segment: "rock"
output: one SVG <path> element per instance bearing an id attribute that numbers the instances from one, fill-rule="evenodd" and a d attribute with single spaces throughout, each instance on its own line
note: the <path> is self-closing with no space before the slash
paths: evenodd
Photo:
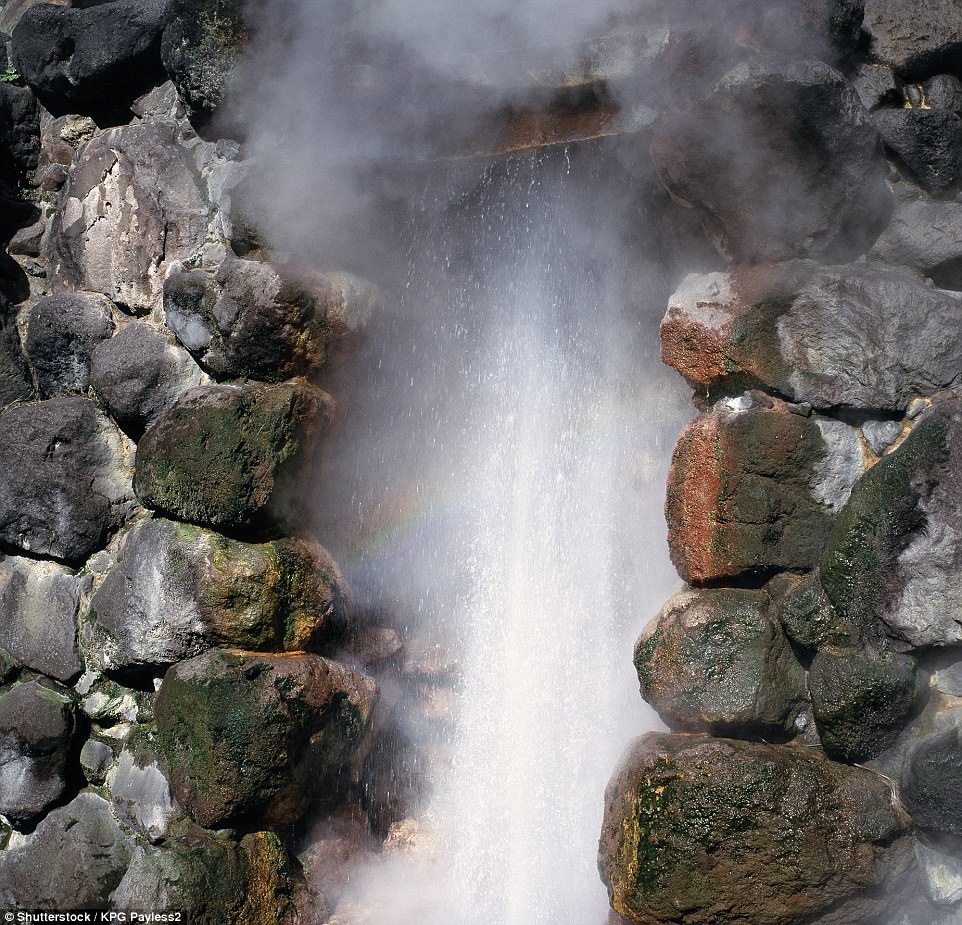
<path id="1" fill-rule="evenodd" d="M 258 832 L 246 835 L 237 843 L 194 829 L 182 838 L 167 841 L 162 847 L 136 848 L 128 871 L 112 897 L 112 909 L 147 913 L 158 910 L 179 910 L 192 925 L 305 925 L 325 920 L 326 912 L 320 899 L 313 896 L 295 871 L 280 840 L 273 832 Z"/>
<path id="2" fill-rule="evenodd" d="M 807 402 L 817 408 L 851 408 L 903 413 L 913 399 L 957 383 L 962 367 L 962 313 L 958 296 L 927 287 L 916 275 L 905 270 L 862 266 L 820 267 L 802 262 L 785 265 L 687 277 L 671 298 L 661 327 L 662 359 L 702 393 L 730 392 L 753 382 L 797 402 Z"/>
<path id="3" fill-rule="evenodd" d="M 139 444 L 134 486 L 143 505 L 182 520 L 218 527 L 252 529 L 289 521 L 301 504 L 304 475 L 316 443 L 328 424 L 327 399 L 322 393 L 302 383 L 294 382 L 268 387 L 250 385 L 199 387 L 184 394 L 145 434 Z"/>
<path id="4" fill-rule="evenodd" d="M 877 134 L 854 89 L 834 70 L 822 62 L 803 61 L 784 64 L 740 64 L 723 77 L 704 98 L 685 110 L 672 108 L 659 120 L 652 143 L 652 155 L 661 178 L 673 198 L 694 208 L 719 252 L 737 264 L 810 257 L 826 260 L 852 259 L 865 252 L 886 224 L 893 204 L 885 186 L 886 168 Z"/>
<path id="5" fill-rule="evenodd" d="M 62 294 L 39 299 L 31 308 L 28 315 L 25 350 L 35 373 L 41 397 L 53 397 L 63 394 L 85 394 L 88 388 L 91 357 L 94 348 L 112 336 L 114 328 L 109 301 L 102 297 L 78 294 Z"/>
<path id="6" fill-rule="evenodd" d="M 0 695 L 0 813 L 17 823 L 28 821 L 39 815 L 62 795 L 66 787 L 65 768 L 75 726 L 70 698 L 37 680 L 16 685 Z"/>
<path id="7" fill-rule="evenodd" d="M 173 273 L 164 284 L 164 301 L 167 324 L 181 342 L 207 370 L 219 378 L 253 378 L 265 381 L 280 381 L 315 371 L 325 359 L 327 333 L 324 315 L 325 293 L 313 293 L 291 280 L 283 278 L 267 263 L 229 258 L 214 276 L 201 271 Z"/>
<path id="8" fill-rule="evenodd" d="M 768 598 L 764 591 L 741 589 L 686 591 L 674 596 L 648 626 L 635 647 L 634 662 L 640 680 L 642 697 L 652 705 L 669 728 L 744 737 L 785 738 L 791 733 L 805 699 L 805 671 L 797 661 L 779 624 L 768 617 Z"/>
<path id="9" fill-rule="evenodd" d="M 608 787 L 598 863 L 615 911 L 629 920 L 646 925 L 705 922 L 762 925 L 802 925 L 825 914 L 824 922 L 861 923 L 886 908 L 885 889 L 895 890 L 910 861 L 911 846 L 904 834 L 909 821 L 894 804 L 888 782 L 872 772 L 828 762 L 807 750 L 692 735 L 650 733 L 634 740 Z"/>
<path id="10" fill-rule="evenodd" d="M 17 325 L 17 309 L 6 297 L 0 294 L 0 411 L 5 410 L 12 403 L 29 399 L 32 395 L 33 391 L 22 350 L 21 341 Z"/>
<path id="11" fill-rule="evenodd" d="M 901 781 L 902 797 L 915 825 L 921 829 L 938 834 L 962 836 L 962 734 L 960 724 L 956 723 L 921 738 L 910 751 L 904 763 Z"/>
<path id="12" fill-rule="evenodd" d="M 18 664 L 66 683 L 76 678 L 84 670 L 77 640 L 77 618 L 80 605 L 81 582 L 66 569 L 56 564 L 7 555 L 0 563 L 0 636 L 7 651 Z"/>
<path id="13" fill-rule="evenodd" d="M 696 418 L 682 433 L 674 451 L 669 475 L 666 508 L 671 558 L 683 580 L 691 584 L 763 576 L 776 570 L 810 568 L 819 561 L 831 524 L 831 511 L 843 498 L 835 498 L 831 504 L 818 501 L 812 488 L 820 483 L 820 473 L 834 451 L 815 421 L 779 407 L 741 407 L 736 399 Z"/>
<path id="14" fill-rule="evenodd" d="M 906 9 L 901 0 L 865 0 L 864 24 L 871 37 L 870 52 L 874 59 L 893 68 L 906 78 L 924 79 L 943 70 L 956 72 L 962 62 L 962 26 L 954 0 L 920 0 L 913 4 L 911 15 L 906 15 Z"/>
<path id="15" fill-rule="evenodd" d="M 839 514 L 829 539 L 821 567 L 822 583 L 837 612 L 887 644 L 888 638 L 913 646 L 946 645 L 962 642 L 962 591 L 953 577 L 962 567 L 962 523 L 959 519 L 962 489 L 954 475 L 962 457 L 962 407 L 957 399 L 937 404 L 917 420 L 909 437 L 897 450 L 885 456 L 856 483 L 848 503 Z"/>
<path id="16" fill-rule="evenodd" d="M 37 3 L 24 12 L 13 31 L 12 54 L 15 66 L 46 107 L 55 115 L 70 113 L 99 114 L 106 108 L 120 110 L 146 88 L 160 73 L 159 47 L 165 20 L 166 3 L 161 0 L 115 0 L 79 9 L 51 3 Z"/>
<path id="17" fill-rule="evenodd" d="M 309 838 L 310 847 L 304 860 L 312 882 L 318 885 L 327 899 L 336 904 L 351 882 L 352 872 L 367 864 L 375 863 L 377 858 L 375 841 L 370 832 L 364 812 L 355 804 L 335 808 L 331 813 L 311 827 Z"/>
<path id="18" fill-rule="evenodd" d="M 50 233 L 50 271 L 53 284 L 65 289 L 100 292 L 125 309 L 138 315 L 161 305 L 163 281 L 171 262 L 189 259 L 205 240 L 207 226 L 208 206 L 194 176 L 187 151 L 177 144 L 172 125 L 143 123 L 107 130 L 79 148 L 71 165 L 61 204 L 54 216 Z"/>
<path id="19" fill-rule="evenodd" d="M 872 112 L 883 107 L 900 105 L 902 101 L 902 96 L 895 76 L 891 69 L 884 66 L 869 64 L 861 64 L 855 69 L 855 73 L 851 81 L 865 109 Z"/>
<path id="20" fill-rule="evenodd" d="M 962 80 L 951 74 L 941 74 L 931 78 L 923 84 L 923 93 L 926 105 L 932 108 L 959 112 L 962 108 Z"/>
<path id="21" fill-rule="evenodd" d="M 18 475 L 0 482 L 0 542 L 28 552 L 78 564 L 105 545 L 110 535 L 127 519 L 134 507 L 129 471 L 126 467 L 122 439 L 111 422 L 100 412 L 92 401 L 78 397 L 64 397 L 13 409 L 0 414 L 0 470 Z"/>
<path id="22" fill-rule="evenodd" d="M 175 812 L 169 785 L 166 777 L 149 749 L 127 745 L 121 752 L 116 764 L 111 768 L 107 778 L 107 784 L 116 814 L 128 827 L 152 843 L 162 841 L 167 835 Z"/>
<path id="23" fill-rule="evenodd" d="M 916 675 L 916 661 L 912 656 L 890 652 L 877 654 L 835 651 L 825 648 L 816 654 L 811 664 L 808 681 L 816 724 L 825 753 L 833 759 L 853 763 L 866 761 L 877 756 L 891 746 L 910 719 L 919 699 L 920 687 Z"/>
<path id="24" fill-rule="evenodd" d="M 169 669 L 155 703 L 158 732 L 157 745 L 177 800 L 201 826 L 218 829 L 231 821 L 256 820 L 275 826 L 297 820 L 311 801 L 324 792 L 326 778 L 342 766 L 363 737 L 378 690 L 372 680 L 346 667 L 315 655 L 269 656 L 213 650 Z"/>
<path id="25" fill-rule="evenodd" d="M 243 543 L 202 528 L 160 520 L 142 520 L 125 537 L 117 561 L 93 595 L 84 639 L 92 660 L 101 671 L 115 672 L 147 669 L 159 674 L 165 666 L 194 656 L 217 644 L 253 650 L 295 651 L 316 648 L 339 635 L 349 623 L 350 607 L 342 575 L 324 549 L 302 540 L 283 539 L 261 544 Z"/>
<path id="26" fill-rule="evenodd" d="M 114 753 L 110 746 L 104 742 L 96 739 L 88 739 L 81 749 L 79 758 L 82 770 L 87 780 L 93 784 L 102 784 L 114 760 Z"/>
<path id="27" fill-rule="evenodd" d="M 170 22 L 163 36 L 162 55 L 164 66 L 177 88 L 192 121 L 201 127 L 209 121 L 224 99 L 229 79 L 239 56 L 248 43 L 248 32 L 244 20 L 244 4 L 237 0 L 174 0 L 170 8 Z"/>
<path id="28" fill-rule="evenodd" d="M 0 236 L 5 242 L 20 228 L 39 217 L 35 205 L 25 199 L 23 190 L 28 184 L 31 173 L 37 169 L 40 137 L 39 113 L 36 99 L 28 89 L 6 82 L 0 82 L 0 171 L 0 199 L 4 207 L 0 216 Z"/>
<path id="29" fill-rule="evenodd" d="M 189 355 L 145 322 L 133 322 L 93 351 L 90 368 L 90 383 L 109 412 L 123 429 L 133 437 L 138 437 L 186 391 L 201 384 L 205 377 Z"/>
<path id="30" fill-rule="evenodd" d="M 962 859 L 960 859 L 958 845 L 942 845 L 935 841 L 918 835 L 914 840 L 916 861 L 923 874 L 927 893 L 931 900 L 941 906 L 952 906 L 962 900 Z"/>
<path id="31" fill-rule="evenodd" d="M 871 256 L 890 263 L 909 266 L 930 278 L 941 288 L 962 290 L 962 203 L 918 200 L 899 205 L 889 226 L 875 244 Z"/>
<path id="32" fill-rule="evenodd" d="M 898 162 L 923 189 L 935 196 L 947 195 L 956 189 L 962 165 L 962 120 L 953 112 L 934 109 L 889 109 L 876 113 L 875 118 L 876 126 L 885 145 Z"/>
<path id="33" fill-rule="evenodd" d="M 902 434 L 903 428 L 903 422 L 896 420 L 869 420 L 862 425 L 862 433 L 871 452 L 877 456 L 881 456 L 891 445 L 895 443 Z"/>
<path id="34" fill-rule="evenodd" d="M 81 697 L 80 705 L 83 712 L 92 722 L 102 727 L 127 727 L 141 719 L 141 708 L 149 694 L 125 687 L 113 680 L 96 675 L 91 671 L 87 671 L 74 688 Z M 143 719 L 149 720 L 149 713 Z"/>
<path id="35" fill-rule="evenodd" d="M 816 575 L 799 576 L 784 573 L 775 577 L 765 588 L 771 598 L 772 613 L 780 622 L 788 638 L 797 645 L 807 649 L 819 649 L 827 645 L 846 647 L 852 646 L 860 641 L 861 634 L 855 625 L 841 618 L 826 596 Z"/>
<path id="36" fill-rule="evenodd" d="M 106 909 L 110 895 L 120 882 L 130 859 L 130 848 L 105 799 L 91 792 L 82 792 L 67 805 L 51 812 L 39 825 L 35 833 L 22 844 L 0 854 L 0 900 L 7 908 L 35 910 Z"/>

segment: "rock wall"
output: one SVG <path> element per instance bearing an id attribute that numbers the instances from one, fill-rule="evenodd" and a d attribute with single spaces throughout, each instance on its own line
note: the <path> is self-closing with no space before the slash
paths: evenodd
<path id="1" fill-rule="evenodd" d="M 691 32 L 676 38 L 684 92 L 671 97 L 655 129 L 651 152 L 669 192 L 694 212 L 729 268 L 685 277 L 670 300 L 661 327 L 662 358 L 691 384 L 699 414 L 682 433 L 673 456 L 665 504 L 672 558 L 687 587 L 669 601 L 639 639 L 633 655 L 642 694 L 672 731 L 644 734 L 629 747 L 608 788 L 599 862 L 617 921 L 645 925 L 855 923 L 937 925 L 962 921 L 962 685 L 960 467 L 962 463 L 962 285 L 960 36 L 958 3 L 818 3 L 831 25 L 855 16 L 853 30 L 824 31 L 822 47 L 778 48 L 758 22 L 728 39 Z M 709 42 L 715 55 L 697 54 Z"/>

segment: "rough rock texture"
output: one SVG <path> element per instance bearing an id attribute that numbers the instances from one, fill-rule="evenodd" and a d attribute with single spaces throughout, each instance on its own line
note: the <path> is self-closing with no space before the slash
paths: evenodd
<path id="1" fill-rule="evenodd" d="M 84 669 L 77 642 L 77 618 L 80 605 L 81 581 L 60 565 L 7 555 L 0 562 L 0 637 L 3 646 L 17 664 L 64 682 L 70 682 Z"/>
<path id="2" fill-rule="evenodd" d="M 305 811 L 309 801 L 323 794 L 323 781 L 344 763 L 358 744 L 368 724 L 377 689 L 373 681 L 343 665 L 314 655 L 270 656 L 213 650 L 177 665 L 168 672 L 156 701 L 158 747 L 178 802 L 201 826 L 219 828 L 232 821 L 257 819 L 269 825 L 293 822 Z"/>
<path id="3" fill-rule="evenodd" d="M 828 431 L 823 431 L 816 420 L 777 406 L 754 405 L 748 397 L 719 405 L 690 424 L 681 435 L 672 458 L 666 506 L 672 560 L 685 582 L 696 584 L 738 577 L 763 577 L 772 570 L 810 568 L 818 562 L 831 525 L 831 511 L 843 502 L 856 471 L 838 480 L 837 494 L 817 499 L 813 490 L 822 474 L 850 457 L 847 445 L 839 451 Z"/>
<path id="4" fill-rule="evenodd" d="M 909 754 L 902 773 L 901 790 L 905 804 L 917 826 L 934 833 L 962 836 L 962 726 L 957 719 L 955 724 L 926 736 L 916 743 Z"/>
<path id="5" fill-rule="evenodd" d="M 599 864 L 616 912 L 642 925 L 731 923 L 741 925 L 802 925 L 824 912 L 824 923 L 861 923 L 886 906 L 877 889 L 896 881 L 908 865 L 911 846 L 903 835 L 909 819 L 895 807 L 888 782 L 873 773 L 823 760 L 806 750 L 690 735 L 647 734 L 633 742 L 608 787 Z"/>
<path id="6" fill-rule="evenodd" d="M 293 281 L 285 280 L 269 264 L 232 258 L 225 261 L 214 275 L 199 271 L 175 272 L 164 284 L 164 302 L 167 324 L 181 342 L 205 368 L 219 378 L 248 377 L 268 381 L 277 381 L 309 373 L 320 365 L 325 357 L 327 331 L 324 316 L 324 303 L 318 304 L 318 297 Z"/>
<path id="7" fill-rule="evenodd" d="M 772 600 L 772 613 L 781 623 L 787 636 L 797 645 L 807 649 L 820 649 L 825 646 L 851 647 L 861 641 L 861 633 L 856 625 L 840 617 L 826 595 L 817 576 L 813 574 L 802 576 L 783 573 L 772 580 L 765 588 Z"/>
<path id="8" fill-rule="evenodd" d="M 123 749 L 107 777 L 107 783 L 116 815 L 132 830 L 153 843 L 163 840 L 168 834 L 175 811 L 169 784 L 155 757 L 149 748 L 138 747 L 139 742 Z"/>
<path id="9" fill-rule="evenodd" d="M 302 477 L 318 438 L 327 426 L 326 396 L 305 384 L 294 382 L 271 387 L 253 386 L 203 386 L 188 392 L 150 428 L 139 443 L 134 484 L 139 499 L 146 506 L 186 521 L 234 529 L 256 528 L 288 520 L 299 505 Z"/>
<path id="10" fill-rule="evenodd" d="M 50 263 L 53 282 L 63 288 L 99 292 L 133 313 L 147 312 L 161 303 L 164 277 L 171 261 L 189 259 L 206 238 L 208 206 L 197 183 L 186 151 L 175 143 L 174 130 L 169 125 L 145 123 L 108 130 L 80 147 L 71 165 L 61 205 L 54 216 L 50 234 Z"/>
<path id="11" fill-rule="evenodd" d="M 107 909 L 110 895 L 120 882 L 130 860 L 130 846 L 111 812 L 109 803 L 94 792 L 82 792 L 66 806 L 52 811 L 39 825 L 33 835 L 23 844 L 0 854 L 0 900 L 7 908 L 51 910 L 78 909 Z"/>
<path id="12" fill-rule="evenodd" d="M 0 542 L 39 555 L 45 555 L 71 563 L 80 563 L 102 546 L 131 513 L 133 502 L 129 471 L 126 466 L 121 438 L 114 426 L 90 400 L 78 397 L 65 397 L 9 410 L 0 415 L 0 471 L 18 475 L 0 482 Z"/>
<path id="13" fill-rule="evenodd" d="M 17 309 L 0 293 L 0 412 L 14 402 L 28 399 L 32 394 L 33 390 L 22 349 L 21 341 L 16 322 Z"/>
<path id="14" fill-rule="evenodd" d="M 916 397 L 956 383 L 962 373 L 962 303 L 956 295 L 929 288 L 915 274 L 901 269 L 878 269 L 864 266 L 820 267 L 802 262 L 779 266 L 687 277 L 671 298 L 661 329 L 663 359 L 699 390 L 727 390 L 745 383 L 758 383 L 795 401 L 806 401 L 819 408 L 850 407 L 902 411 Z"/>
<path id="15" fill-rule="evenodd" d="M 70 699 L 64 694 L 35 680 L 15 685 L 0 695 L 0 813 L 16 822 L 29 820 L 39 815 L 62 795 L 66 787 L 65 768 L 74 728 L 74 718 Z"/>
<path id="16" fill-rule="evenodd" d="M 892 109 L 879 112 L 875 118 L 876 125 L 884 143 L 907 173 L 925 190 L 935 196 L 945 195 L 956 189 L 962 167 L 962 120 L 953 112 L 936 109 Z"/>
<path id="17" fill-rule="evenodd" d="M 25 350 L 35 374 L 40 396 L 46 398 L 64 394 L 85 394 L 89 384 L 91 356 L 96 346 L 110 338 L 114 329 L 109 302 L 102 297 L 78 294 L 61 294 L 40 299 L 29 310 L 25 343 Z"/>
<path id="18" fill-rule="evenodd" d="M 37 101 L 29 89 L 4 82 L 0 84 L 0 206 L 0 237 L 5 243 L 21 227 L 37 217 L 36 206 L 24 198 L 24 188 L 38 164 L 37 148 L 40 133 Z"/>
<path id="19" fill-rule="evenodd" d="M 822 62 L 794 62 L 786 64 L 740 64 L 717 82 L 707 96 L 690 107 L 667 112 L 660 122 L 652 144 L 652 154 L 661 177 L 673 197 L 696 208 L 704 227 L 721 253 L 738 263 L 806 257 L 848 260 L 866 251 L 885 224 L 891 209 L 891 198 L 884 185 L 885 167 L 877 134 L 854 89 L 836 72 Z"/>
<path id="20" fill-rule="evenodd" d="M 899 205 L 889 226 L 875 244 L 871 255 L 893 264 L 902 264 L 917 270 L 934 281 L 938 287 L 957 290 L 962 289 L 962 203 L 919 200 Z"/>
<path id="21" fill-rule="evenodd" d="M 811 664 L 808 681 L 814 715 L 821 742 L 829 757 L 845 762 L 864 762 L 880 754 L 893 744 L 899 733 L 908 722 L 919 699 L 919 686 L 916 674 L 916 660 L 910 655 L 891 653 L 868 655 L 858 652 L 841 652 L 824 649 L 817 653 Z"/>
<path id="22" fill-rule="evenodd" d="M 672 728 L 743 737 L 783 738 L 791 732 L 805 699 L 805 675 L 779 625 L 768 617 L 768 598 L 764 591 L 733 589 L 682 592 L 671 599 L 647 628 L 635 647 L 634 661 L 641 685 L 642 697 L 655 708 L 662 720 Z"/>
<path id="23" fill-rule="evenodd" d="M 885 456 L 859 480 L 832 531 L 821 567 L 822 584 L 838 612 L 869 632 L 915 646 L 946 645 L 962 641 L 962 593 L 955 578 L 962 566 L 962 488 L 956 475 L 962 456 L 962 408 L 957 398 L 936 405 L 916 422 L 911 434 L 897 450 Z"/>
<path id="24" fill-rule="evenodd" d="M 870 53 L 880 62 L 891 66 L 908 78 L 924 78 L 943 70 L 955 71 L 962 63 L 962 26 L 954 0 L 917 0 L 909 11 L 900 0 L 865 0 L 864 24 L 871 36 Z"/>
<path id="25" fill-rule="evenodd" d="M 959 112 L 962 108 L 962 80 L 952 74 L 940 74 L 924 82 L 923 89 L 925 103 L 932 108 Z"/>
<path id="26" fill-rule="evenodd" d="M 857 66 L 855 74 L 851 81 L 865 109 L 871 112 L 884 106 L 899 105 L 903 100 L 894 74 L 890 68 L 879 65 L 864 64 Z"/>
<path id="27" fill-rule="evenodd" d="M 90 365 L 90 383 L 110 414 L 129 435 L 138 437 L 187 390 L 203 383 L 203 374 L 187 353 L 178 347 L 166 336 L 144 322 L 133 322 L 94 350 Z"/>
<path id="28" fill-rule="evenodd" d="M 157 669 L 194 656 L 217 644 L 252 650 L 306 650 L 330 641 L 347 627 L 350 612 L 343 577 L 324 549 L 302 540 L 283 539 L 261 544 L 243 543 L 202 528 L 157 519 L 138 522 L 125 537 L 117 561 L 92 597 L 85 642 L 93 662 L 104 671 Z"/>

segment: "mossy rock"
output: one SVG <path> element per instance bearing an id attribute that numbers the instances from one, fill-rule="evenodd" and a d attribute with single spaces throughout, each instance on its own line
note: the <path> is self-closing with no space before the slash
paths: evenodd
<path id="1" fill-rule="evenodd" d="M 797 575 L 785 573 L 776 577 L 765 587 L 772 601 L 772 613 L 777 617 L 789 639 L 798 646 L 807 649 L 819 649 L 826 645 L 849 647 L 858 645 L 861 635 L 857 626 L 841 617 L 828 599 L 817 577 L 813 574 Z"/>
<path id="2" fill-rule="evenodd" d="M 887 905 L 886 890 L 895 890 L 911 861 L 911 843 L 905 835 L 909 820 L 894 804 L 888 782 L 872 772 L 828 761 L 808 749 L 712 738 L 706 735 L 649 733 L 636 740 L 628 749 L 607 790 L 598 863 L 616 913 L 642 925 L 800 925 L 826 914 L 825 922 L 854 923 L 866 921 Z"/>
<path id="3" fill-rule="evenodd" d="M 215 649 L 173 667 L 166 675 L 155 705 L 159 752 L 177 800 L 196 821 L 207 828 L 257 822 L 272 825 L 292 822 L 301 816 L 311 800 L 323 797 L 332 776 L 344 765 L 365 734 L 378 691 L 372 680 L 346 666 L 314 655 L 266 656 Z"/>
<path id="4" fill-rule="evenodd" d="M 643 697 L 654 707 L 663 721 L 673 728 L 741 737 L 787 738 L 805 701 L 804 672 L 779 624 L 768 616 L 768 598 L 764 590 L 722 589 L 682 592 L 669 601 L 636 644 L 634 659 Z"/>
<path id="5" fill-rule="evenodd" d="M 962 837 L 962 726 L 957 716 L 954 723 L 923 737 L 913 746 L 906 759 L 901 778 L 901 789 L 903 798 L 916 826 L 931 833 Z"/>
<path id="6" fill-rule="evenodd" d="M 304 383 L 296 381 L 275 386 L 203 386 L 189 391 L 147 431 L 138 446 L 134 488 L 142 504 L 178 519 L 224 529 L 244 531 L 260 530 L 289 522 L 302 499 L 303 479 L 317 441 L 328 425 L 327 396 Z"/>

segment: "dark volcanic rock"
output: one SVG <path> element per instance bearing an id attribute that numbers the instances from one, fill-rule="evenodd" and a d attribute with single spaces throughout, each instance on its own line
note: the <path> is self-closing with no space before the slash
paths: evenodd
<path id="1" fill-rule="evenodd" d="M 313 649 L 337 636 L 348 624 L 349 606 L 341 573 L 322 547 L 301 540 L 284 539 L 262 544 L 242 543 L 205 529 L 164 520 L 144 520 L 135 525 L 124 539 L 118 559 L 92 597 L 86 645 L 100 669 L 114 671 L 148 667 L 155 669 L 194 656 L 217 644 L 252 650 L 297 651 Z"/>
<path id="2" fill-rule="evenodd" d="M 83 792 L 67 805 L 51 812 L 41 823 L 26 843 L 0 854 L 0 900 L 7 908 L 51 910 L 78 909 L 107 909 L 110 895 L 120 882 L 130 859 L 130 846 L 104 799 L 92 792 Z"/>
<path id="3" fill-rule="evenodd" d="M 817 577 L 813 574 L 801 576 L 786 573 L 775 577 L 765 588 L 772 599 L 772 612 L 781 623 L 787 636 L 797 645 L 807 649 L 819 649 L 827 645 L 849 647 L 859 643 L 861 635 L 856 625 L 840 617 L 826 595 Z"/>
<path id="4" fill-rule="evenodd" d="M 212 650 L 196 658 L 180 663 L 167 672 L 156 703 L 158 745 L 177 800 L 199 824 L 214 829 L 239 819 L 257 819 L 268 825 L 295 821 L 323 789 L 323 781 L 346 761 L 364 734 L 378 692 L 373 681 L 345 666 L 314 655 L 272 656 Z"/>
<path id="5" fill-rule="evenodd" d="M 0 481 L 0 542 L 39 555 L 44 555 L 78 564 L 105 545 L 110 534 L 124 522 L 135 507 L 120 434 L 91 400 L 77 397 L 65 397 L 12 409 L 0 415 L 0 470 L 17 476 Z"/>
<path id="6" fill-rule="evenodd" d="M 877 241 L 870 256 L 895 264 L 901 264 L 914 268 L 933 280 L 941 288 L 962 290 L 962 203 L 953 201 L 941 202 L 918 200 L 899 205 L 889 226 Z"/>
<path id="7" fill-rule="evenodd" d="M 201 384 L 202 373 L 189 356 L 166 336 L 144 322 L 134 322 L 94 350 L 90 366 L 90 383 L 109 412 L 125 431 L 137 438 L 187 390 Z"/>
<path id="8" fill-rule="evenodd" d="M 81 9 L 50 3 L 37 3 L 24 13 L 12 34 L 12 52 L 15 66 L 48 109 L 55 115 L 102 112 L 107 104 L 112 108 L 124 108 L 161 74 L 159 51 L 167 4 L 164 0 L 115 0 Z"/>
<path id="9" fill-rule="evenodd" d="M 42 298 L 29 310 L 25 350 L 35 373 L 41 397 L 52 397 L 62 394 L 85 394 L 88 388 L 91 356 L 96 346 L 109 338 L 113 334 L 114 324 L 110 311 L 110 303 L 104 297 L 78 294 L 63 294 Z"/>
<path id="10" fill-rule="evenodd" d="M 658 124 L 651 150 L 661 178 L 674 198 L 694 207 L 719 251 L 737 263 L 751 263 L 802 257 L 849 259 L 865 252 L 885 225 L 893 203 L 884 181 L 887 172 L 878 136 L 854 89 L 836 72 L 822 62 L 795 62 L 783 65 L 741 64 L 724 76 L 706 96 L 688 109 L 669 110 Z"/>
<path id="11" fill-rule="evenodd" d="M 824 649 L 817 653 L 811 665 L 808 680 L 814 715 L 822 745 L 829 757 L 845 762 L 864 762 L 879 755 L 894 743 L 901 730 L 908 723 L 919 698 L 919 686 L 916 676 L 916 660 L 908 655 L 894 653 L 866 654 L 858 652 L 835 652 Z"/>
<path id="12" fill-rule="evenodd" d="M 73 710 L 68 697 L 36 681 L 16 685 L 0 695 L 0 813 L 16 822 L 29 820 L 39 815 L 62 795 L 65 788 L 65 767 L 74 729 Z"/>
<path id="13" fill-rule="evenodd" d="M 303 383 L 294 382 L 273 386 L 203 386 L 188 392 L 148 430 L 138 446 L 135 488 L 142 504 L 179 519 L 219 527 L 237 529 L 258 528 L 290 519 L 300 501 L 301 480 L 318 436 L 327 426 L 326 396 Z"/>
<path id="14" fill-rule="evenodd" d="M 17 325 L 17 308 L 4 296 L 0 293 L 0 412 L 14 402 L 28 399 L 32 396 L 33 390 L 22 349 L 20 336 Z"/>
<path id="15" fill-rule="evenodd" d="M 608 787 L 599 862 L 615 910 L 630 921 L 648 925 L 703 923 L 734 925 L 803 925 L 826 913 L 825 922 L 856 924 L 885 909 L 884 888 L 896 889 L 910 861 L 911 846 L 904 834 L 909 819 L 894 806 L 889 783 L 875 773 L 826 761 L 807 750 L 691 735 L 646 734 L 633 742 Z"/>
<path id="16" fill-rule="evenodd" d="M 962 568 L 962 485 L 956 475 L 962 462 L 962 407 L 957 399 L 938 404 L 921 417 L 902 446 L 879 461 L 855 485 L 832 530 L 821 567 L 821 581 L 837 612 L 874 635 L 890 637 L 913 646 L 946 645 L 962 642 L 962 589 L 955 577 Z"/>
<path id="17" fill-rule="evenodd" d="M 33 204 L 24 200 L 23 191 L 29 181 L 29 174 L 37 168 L 40 145 L 39 113 L 36 100 L 30 90 L 8 83 L 0 83 L 0 207 L 0 238 L 6 242 L 18 229 L 36 219 L 37 211 Z"/>
<path id="18" fill-rule="evenodd" d="M 926 104 L 933 109 L 939 109 L 957 112 L 962 110 L 962 80 L 953 75 L 941 74 L 926 81 L 923 86 L 924 95 Z"/>
<path id="19" fill-rule="evenodd" d="M 870 53 L 881 63 L 889 65 L 907 78 L 924 79 L 941 71 L 957 71 L 962 63 L 962 23 L 955 0 L 916 0 L 908 10 L 903 0 L 866 0 L 864 24 L 871 36 Z"/>
<path id="20" fill-rule="evenodd" d="M 50 233 L 50 265 L 52 282 L 64 289 L 99 292 L 133 313 L 144 313 L 161 304 L 164 277 L 171 261 L 189 259 L 206 238 L 208 206 L 196 180 L 188 152 L 176 143 L 172 125 L 146 123 L 110 129 L 80 147 L 72 163 L 60 206 L 54 216 Z"/>
<path id="21" fill-rule="evenodd" d="M 888 109 L 875 114 L 876 125 L 885 145 L 908 173 L 925 190 L 935 196 L 941 196 L 956 189 L 962 167 L 962 120 L 953 112 L 935 109 Z"/>
<path id="22" fill-rule="evenodd" d="M 819 408 L 849 407 L 903 412 L 913 399 L 956 384 L 962 374 L 962 303 L 956 295 L 932 289 L 910 271 L 859 266 L 821 267 L 806 263 L 793 263 L 686 278 L 673 295 L 661 326 L 662 358 L 700 391 L 730 391 L 747 382 Z"/>
<path id="23" fill-rule="evenodd" d="M 957 723 L 922 738 L 912 749 L 905 763 L 901 783 L 903 798 L 915 824 L 921 828 L 937 833 L 962 836 L 962 728 Z"/>
<path id="24" fill-rule="evenodd" d="M 895 76 L 891 69 L 882 65 L 862 64 L 857 67 L 851 81 L 865 109 L 871 112 L 882 107 L 900 105 L 902 101 L 902 96 Z"/>
<path id="25" fill-rule="evenodd" d="M 80 580 L 62 567 L 52 563 L 9 556 L 0 561 L 0 636 L 3 646 L 18 664 L 67 683 L 81 673 L 83 667 L 77 640 L 77 619 L 80 603 Z"/>
<path id="26" fill-rule="evenodd" d="M 685 591 L 672 598 L 647 628 L 635 647 L 634 659 L 643 698 L 655 708 L 662 720 L 672 728 L 740 737 L 782 738 L 789 734 L 805 700 L 805 675 L 779 625 L 768 617 L 768 597 L 764 591 L 740 589 Z"/>

